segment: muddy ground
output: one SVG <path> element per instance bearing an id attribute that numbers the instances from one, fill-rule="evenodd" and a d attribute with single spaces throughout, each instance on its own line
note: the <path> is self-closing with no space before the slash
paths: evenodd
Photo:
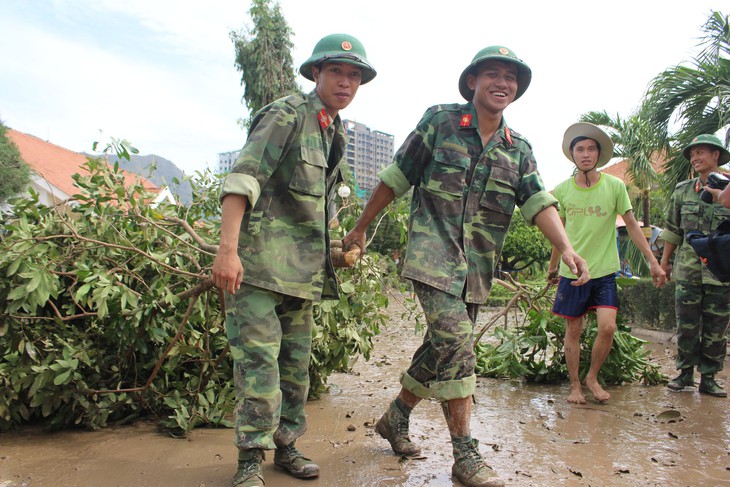
<path id="1" fill-rule="evenodd" d="M 482 454 L 510 486 L 707 486 L 730 485 L 730 411 L 727 400 L 700 395 L 697 391 L 674 393 L 661 386 L 623 385 L 607 389 L 613 396 L 608 404 L 569 405 L 566 401 L 568 385 L 531 385 L 516 381 L 479 379 L 472 423 L 473 435 L 480 440 Z M 321 477 L 309 481 L 295 480 L 276 469 L 269 454 L 264 469 L 267 486 L 338 487 L 361 486 L 444 486 L 461 485 L 451 479 L 451 445 L 439 404 L 423 401 L 412 415 L 411 434 L 423 447 L 423 459 L 398 458 L 371 427 L 399 390 L 398 377 L 422 339 L 415 335 L 413 323 L 395 318 L 377 339 L 371 361 L 358 360 L 350 374 L 334 374 L 330 379 L 331 393 L 307 404 L 309 430 L 296 445 L 321 465 Z M 69 431 L 49 434 L 32 427 L 0 435 L 0 487 L 83 486 L 163 486 L 228 487 L 235 469 L 236 453 L 231 429 L 197 429 L 186 439 L 175 439 L 157 431 L 155 424 L 140 422 L 132 426 L 108 428 L 97 432 Z M 648 341 L 653 359 L 661 364 L 664 374 L 674 375 L 672 334 L 634 328 L 634 334 Z M 718 377 L 728 385 L 730 362 Z M 479 322 L 486 322 L 495 310 L 484 309 Z M 393 316 L 401 316 L 396 302 Z"/>

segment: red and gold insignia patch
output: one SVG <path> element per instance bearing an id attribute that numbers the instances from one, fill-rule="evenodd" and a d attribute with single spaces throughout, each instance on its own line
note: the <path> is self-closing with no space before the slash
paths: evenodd
<path id="1" fill-rule="evenodd" d="M 699 178 L 695 184 L 695 188 L 694 189 L 695 193 L 699 192 L 703 187 Z"/>
<path id="2" fill-rule="evenodd" d="M 347 41 L 343 41 L 341 45 L 342 49 L 345 51 L 349 51 L 353 48 L 352 47 L 351 43 Z"/>
<path id="3" fill-rule="evenodd" d="M 330 124 L 331 123 L 331 119 L 328 113 L 327 113 L 326 109 L 322 108 L 318 114 L 318 120 L 320 125 L 322 129 L 326 129 Z"/>
<path id="4" fill-rule="evenodd" d="M 467 127 L 471 126 L 471 123 L 473 115 L 471 114 L 463 114 L 461 117 L 460 123 L 460 127 Z"/>
<path id="5" fill-rule="evenodd" d="M 512 142 L 511 132 L 508 127 L 505 127 L 505 137 L 510 146 L 513 146 L 513 140 Z"/>

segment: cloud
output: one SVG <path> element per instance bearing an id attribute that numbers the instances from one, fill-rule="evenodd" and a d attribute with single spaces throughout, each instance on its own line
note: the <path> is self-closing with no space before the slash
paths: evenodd
<path id="1" fill-rule="evenodd" d="M 459 2 L 371 0 L 366 4 L 320 1 L 279 0 L 282 12 L 293 31 L 295 68 L 309 56 L 315 43 L 326 34 L 344 30 L 363 41 L 379 77 L 361 88 L 356 99 L 341 115 L 393 135 L 399 145 L 431 104 L 463 102 L 457 90 L 458 75 L 481 47 L 500 43 L 514 50 L 533 68 L 533 82 L 526 94 L 504 113 L 509 125 L 531 141 L 548 188 L 569 176 L 572 168 L 559 149 L 564 129 L 588 110 L 606 110 L 626 116 L 637 106 L 651 78 L 665 68 L 691 58 L 713 2 L 706 0 L 691 2 L 649 0 L 600 3 L 571 0 L 556 3 L 521 0 L 501 3 L 465 0 Z M 172 160 L 188 173 L 216 162 L 217 153 L 239 148 L 246 137 L 235 122 L 246 114 L 229 31 L 251 25 L 248 13 L 250 2 L 219 0 L 212 2 L 161 0 L 40 0 L 32 2 L 5 0 L 0 3 L 0 43 L 8 51 L 0 67 L 0 118 L 13 127 L 75 150 L 90 150 L 92 142 L 102 136 L 128 139 L 144 153 L 154 153 Z M 299 76 L 299 83 L 307 91 L 313 84 Z"/>

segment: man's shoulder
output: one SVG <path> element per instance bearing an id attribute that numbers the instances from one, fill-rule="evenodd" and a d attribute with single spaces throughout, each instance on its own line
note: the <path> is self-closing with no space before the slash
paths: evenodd
<path id="1" fill-rule="evenodd" d="M 525 144 L 529 147 L 531 148 L 531 144 L 525 136 L 519 132 L 515 130 L 510 126 L 507 126 L 508 129 L 511 137 L 512 137 L 513 141 L 517 141 Z"/>
<path id="2" fill-rule="evenodd" d="M 468 110 L 467 104 L 451 103 L 449 104 L 439 104 L 428 107 L 425 112 L 423 118 L 432 118 L 437 116 L 450 117 L 459 117 Z"/>
<path id="3" fill-rule="evenodd" d="M 572 188 L 573 186 L 572 182 L 573 180 L 573 176 L 563 180 L 556 185 L 555 187 L 556 191 L 559 187 L 561 189 Z"/>
<path id="4" fill-rule="evenodd" d="M 679 190 L 686 189 L 692 186 L 696 182 L 696 178 L 691 178 L 693 179 L 688 179 L 680 182 L 676 184 L 675 189 L 675 190 Z"/>
<path id="5" fill-rule="evenodd" d="M 261 108 L 254 116 L 250 124 L 249 135 L 255 130 L 260 130 L 266 127 L 270 127 L 280 126 L 280 122 L 276 122 L 272 125 L 273 118 L 278 118 L 286 120 L 288 125 L 296 125 L 296 120 L 309 110 L 311 103 L 312 96 L 302 93 L 294 93 L 278 99 Z M 268 115 L 268 121 L 266 120 Z"/>
<path id="6" fill-rule="evenodd" d="M 285 109 L 297 110 L 311 102 L 312 96 L 301 92 L 297 92 L 279 98 L 260 109 L 256 116 L 272 110 Z"/>
<path id="7" fill-rule="evenodd" d="M 572 177 L 562 181 L 555 186 L 553 190 L 553 195 L 555 196 L 560 195 L 564 193 L 572 187 L 571 181 Z"/>
<path id="8" fill-rule="evenodd" d="M 688 198 L 692 198 L 695 192 L 694 190 L 697 182 L 697 178 L 687 179 L 676 184 L 673 194 L 675 198 L 685 199 Z"/>
<path id="9" fill-rule="evenodd" d="M 605 173 L 601 173 L 603 178 L 605 178 L 607 184 L 608 184 L 612 187 L 620 189 L 621 188 L 626 188 L 625 182 L 620 178 L 610 174 Z"/>

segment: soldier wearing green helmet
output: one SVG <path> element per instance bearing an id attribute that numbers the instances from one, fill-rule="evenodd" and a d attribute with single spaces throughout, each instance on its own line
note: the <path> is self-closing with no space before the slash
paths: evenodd
<path id="1" fill-rule="evenodd" d="M 676 367 L 681 373 L 667 384 L 672 391 L 681 391 L 694 386 L 694 372 L 695 366 L 701 375 L 699 393 L 717 397 L 727 397 L 727 392 L 715 379 L 715 373 L 723 369 L 727 348 L 727 329 L 730 316 L 730 284 L 719 281 L 703 263 L 685 239 L 685 232 L 698 231 L 709 235 L 723 221 L 730 218 L 730 210 L 717 202 L 706 203 L 700 196 L 709 174 L 719 171 L 719 166 L 730 162 L 730 154 L 717 137 L 711 134 L 697 135 L 681 152 L 689 161 L 697 177 L 679 183 L 671 196 L 666 226 L 659 236 L 665 242 L 661 262 L 668 276 L 673 269 L 675 282 L 675 310 L 677 325 L 677 350 Z M 672 267 L 670 260 L 676 249 L 677 254 Z"/>
<path id="2" fill-rule="evenodd" d="M 335 61 L 350 64 L 358 67 L 362 70 L 361 75 L 361 84 L 365 84 L 372 80 L 377 74 L 375 70 L 367 59 L 366 52 L 361 42 L 357 39 L 346 34 L 332 34 L 321 39 L 316 45 L 311 56 L 300 66 L 300 74 L 311 81 L 314 81 L 313 68 L 320 67 L 326 61 Z"/>
<path id="3" fill-rule="evenodd" d="M 223 181 L 220 198 L 222 206 L 220 245 L 213 266 L 214 284 L 225 292 L 226 328 L 233 360 L 237 397 L 235 433 L 238 453 L 238 468 L 233 481 L 234 487 L 264 486 L 262 463 L 265 450 L 275 449 L 274 464 L 298 478 L 313 478 L 319 476 L 319 466 L 295 448 L 295 441 L 307 430 L 304 409 L 309 387 L 308 365 L 310 361 L 314 303 L 323 297 L 338 298 L 337 284 L 329 251 L 329 209 L 337 187 L 342 180 L 347 138 L 339 114 L 353 99 L 360 85 L 373 79 L 377 73 L 368 60 L 362 43 L 350 34 L 331 34 L 317 43 L 310 58 L 300 67 L 301 74 L 316 84 L 309 94 L 293 94 L 275 101 L 255 114 L 245 143 L 235 165 Z"/>
<path id="4" fill-rule="evenodd" d="M 474 343 L 474 328 L 479 306 L 487 301 L 495 268 L 515 207 L 519 206 L 526 221 L 537 225 L 561 251 L 564 262 L 579 278 L 575 285 L 581 285 L 589 279 L 586 263 L 571 247 L 555 208 L 557 201 L 546 191 L 539 175 L 531 147 L 525 138 L 508 127 L 502 112 L 525 92 L 532 78 L 531 69 L 509 49 L 503 46 L 490 46 L 478 52 L 459 77 L 458 89 L 468 103 L 431 106 L 395 155 L 394 163 L 379 173 L 380 180 L 354 229 L 342 240 L 345 246 L 357 245 L 364 251 L 367 226 L 396 196 L 400 197 L 413 188 L 407 250 L 402 266 L 402 276 L 411 280 L 426 317 L 428 328 L 423 345 L 415 352 L 410 367 L 401 375 L 401 391 L 374 427 L 397 454 L 414 455 L 421 451 L 408 436 L 409 418 L 414 407 L 423 399 L 434 399 L 441 403 L 451 437 L 454 459 L 451 475 L 467 486 L 500 486 L 505 484 L 485 462 L 470 431 L 472 396 L 476 386 Z"/>

